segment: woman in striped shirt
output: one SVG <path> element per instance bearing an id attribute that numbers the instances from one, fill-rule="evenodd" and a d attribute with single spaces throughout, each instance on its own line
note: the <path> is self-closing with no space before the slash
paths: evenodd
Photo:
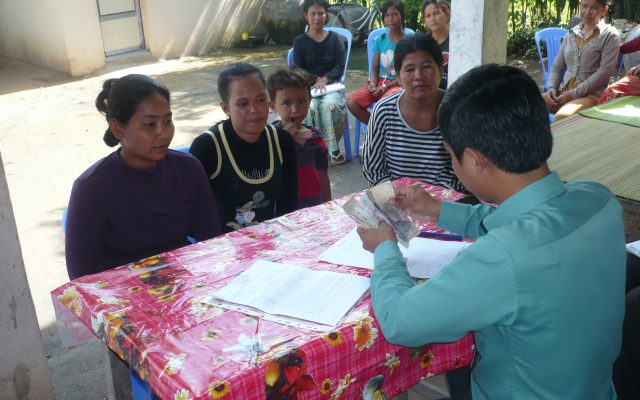
<path id="1" fill-rule="evenodd" d="M 394 57 L 395 68 L 402 90 L 379 101 L 373 110 L 369 126 L 369 132 L 364 142 L 363 159 L 363 173 L 370 185 L 375 185 L 386 180 L 393 180 L 403 177 L 408 177 L 432 184 L 451 188 L 457 190 L 465 190 L 451 168 L 451 158 L 443 146 L 443 139 L 437 123 L 437 112 L 444 93 L 439 87 L 443 71 L 443 57 L 438 43 L 431 37 L 420 32 L 401 39 L 396 46 Z"/>

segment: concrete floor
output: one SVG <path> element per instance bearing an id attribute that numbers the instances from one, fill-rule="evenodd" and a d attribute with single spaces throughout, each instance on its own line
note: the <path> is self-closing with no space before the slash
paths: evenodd
<path id="1" fill-rule="evenodd" d="M 28 277 L 52 377 L 56 398 L 72 400 L 106 398 L 101 344 L 96 341 L 69 348 L 62 346 L 59 338 L 49 292 L 67 281 L 62 230 L 60 226 L 61 215 L 67 204 L 72 181 L 88 166 L 113 150 L 103 145 L 101 138 L 105 128 L 104 118 L 95 109 L 93 102 L 105 79 L 135 72 L 150 75 L 167 85 L 172 93 L 172 103 L 176 124 L 175 146 L 188 145 L 201 131 L 222 118 L 215 82 L 219 69 L 229 62 L 241 60 L 254 63 L 266 73 L 285 61 L 287 46 L 272 46 L 248 50 L 244 49 L 187 58 L 157 62 L 144 53 L 110 60 L 105 69 L 82 78 L 72 79 L 62 74 L 0 56 L 0 148 L 4 162 Z M 355 159 L 344 165 L 329 170 L 334 198 L 366 188 L 359 160 Z M 436 376 L 413 388 L 409 394 L 409 400 L 435 399 L 447 395 L 446 384 L 441 376 Z M 347 81 L 347 90 L 351 91 L 363 84 L 366 74 L 365 48 L 353 48 Z M 625 204 L 629 240 L 640 239 L 638 232 L 639 207 L 634 203 Z M 538 60 L 518 64 L 541 82 Z"/>

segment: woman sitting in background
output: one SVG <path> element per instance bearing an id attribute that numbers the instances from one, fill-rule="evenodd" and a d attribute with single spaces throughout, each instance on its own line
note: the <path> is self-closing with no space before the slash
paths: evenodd
<path id="1" fill-rule="evenodd" d="M 328 84 L 339 82 L 344 70 L 346 60 L 343 41 L 340 36 L 334 32 L 323 30 L 326 23 L 329 4 L 324 0 L 305 0 L 303 4 L 305 19 L 309 27 L 308 31 L 294 39 L 293 50 L 294 64 L 304 70 L 308 75 L 312 85 L 312 91 L 323 92 Z M 338 144 L 344 130 L 346 121 L 346 108 L 344 91 L 335 91 L 314 97 L 313 96 L 308 117 L 304 123 L 315 127 L 326 133 L 325 140 L 329 152 L 332 166 L 342 164 L 346 161 L 339 149 Z"/>
<path id="2" fill-rule="evenodd" d="M 195 158 L 188 154 L 168 149 L 174 134 L 169 91 L 155 80 L 143 75 L 128 75 L 118 79 L 110 79 L 104 82 L 103 89 L 96 99 L 96 108 L 106 116 L 108 124 L 103 140 L 110 147 L 120 144 L 120 148 L 86 170 L 74 183 L 69 204 L 66 222 L 65 250 L 68 274 L 71 279 L 99 272 L 187 245 L 189 235 L 199 241 L 221 234 L 217 213 L 203 168 Z"/>
<path id="3" fill-rule="evenodd" d="M 368 134 L 365 139 L 363 151 L 363 170 L 365 178 L 372 186 L 384 181 L 407 177 L 433 184 L 460 190 L 464 190 L 452 169 L 450 156 L 444 148 L 442 134 L 439 129 L 437 119 L 438 109 L 445 92 L 439 88 L 443 72 L 443 58 L 437 41 L 430 36 L 422 33 L 405 36 L 396 46 L 394 60 L 398 78 L 403 90 L 380 100 L 373 109 Z"/>
<path id="4" fill-rule="evenodd" d="M 637 95 L 640 95 L 640 64 L 628 69 L 626 76 L 610 85 L 605 90 L 597 103 L 600 104 L 618 97 Z M 625 54 L 635 53 L 635 52 L 640 51 L 640 35 L 632 40 L 626 42 L 620 46 L 620 53 Z"/>
<path id="5" fill-rule="evenodd" d="M 607 86 L 610 78 L 616 66 L 619 47 L 618 31 L 610 25 L 606 25 L 602 19 L 609 10 L 606 0 L 581 0 L 579 4 L 581 23 L 568 32 L 563 40 L 558 54 L 551 68 L 549 79 L 549 89 L 543 96 L 549 112 L 556 114 L 556 119 L 564 118 L 586 108 L 596 105 L 602 93 Z"/>
<path id="6" fill-rule="evenodd" d="M 443 55 L 443 76 L 440 83 L 440 88 L 446 90 L 448 79 L 449 42 L 450 4 L 443 0 L 424 0 L 421 6 L 422 16 L 431 36 L 438 42 Z"/>
<path id="7" fill-rule="evenodd" d="M 369 81 L 350 95 L 347 101 L 347 106 L 350 112 L 359 120 L 365 124 L 369 123 L 370 115 L 368 108 L 379 99 L 395 93 L 401 89 L 397 80 L 393 57 L 396 44 L 404 35 L 404 6 L 401 1 L 389 0 L 382 7 L 381 11 L 384 23 L 388 31 L 379 36 L 374 40 Z"/>
<path id="8" fill-rule="evenodd" d="M 615 82 L 607 87 L 599 99 L 598 104 L 601 104 L 619 97 L 628 96 L 636 96 L 640 95 L 640 65 L 630 68 L 625 77 Z"/>

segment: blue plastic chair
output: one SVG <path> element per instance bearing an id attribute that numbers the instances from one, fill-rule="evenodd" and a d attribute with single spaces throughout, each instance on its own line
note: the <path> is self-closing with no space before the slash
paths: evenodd
<path id="1" fill-rule="evenodd" d="M 369 81 L 371 76 L 372 61 L 373 55 L 373 48 L 375 40 L 380 36 L 389 30 L 385 27 L 372 30 L 368 36 L 367 43 L 368 67 L 368 75 Z M 359 156 L 359 149 L 360 135 L 361 129 L 366 135 L 367 125 L 363 123 L 356 118 L 354 130 L 354 152 L 356 157 Z M 405 35 L 416 33 L 409 28 L 404 28 Z M 376 103 L 375 102 L 367 109 L 370 113 Z"/>
<path id="2" fill-rule="evenodd" d="M 347 41 L 347 50 L 344 69 L 343 73 L 340 79 L 340 83 L 345 84 L 346 73 L 349 60 L 352 43 L 352 35 L 350 31 L 344 28 L 332 27 L 325 27 L 324 29 L 328 31 L 332 31 L 344 37 Z M 345 152 L 345 159 L 349 162 L 352 158 L 351 143 L 349 123 L 348 112 L 346 117 L 344 133 L 343 133 Z M 294 65 L 293 56 L 293 49 L 289 49 L 287 57 L 288 66 Z"/>
<path id="3" fill-rule="evenodd" d="M 187 146 L 182 146 L 174 148 L 174 150 L 176 150 L 182 152 L 188 153 L 190 148 L 190 145 L 185 145 Z"/>
<path id="4" fill-rule="evenodd" d="M 132 396 L 133 400 L 151 400 L 155 398 L 153 394 L 149 385 L 141 379 L 134 369 L 130 367 L 129 369 L 130 373 L 130 379 L 132 392 Z"/>
<path id="5" fill-rule="evenodd" d="M 535 41 L 541 64 L 544 81 L 544 91 L 548 90 L 548 83 L 550 71 L 554 61 L 559 51 L 563 37 L 568 33 L 568 30 L 561 28 L 545 28 L 535 33 Z M 545 42 L 547 53 L 547 65 L 545 66 L 540 45 L 541 41 Z"/>

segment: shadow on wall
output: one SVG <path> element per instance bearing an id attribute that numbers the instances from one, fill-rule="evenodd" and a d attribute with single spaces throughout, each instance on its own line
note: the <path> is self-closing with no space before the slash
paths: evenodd
<path id="1" fill-rule="evenodd" d="M 260 11 L 265 0 L 221 0 L 219 1 L 208 1 L 199 18 L 183 52 L 182 56 L 195 54 L 202 55 L 208 53 L 213 48 L 217 47 L 228 48 L 239 39 L 243 31 L 254 31 L 260 24 Z"/>

